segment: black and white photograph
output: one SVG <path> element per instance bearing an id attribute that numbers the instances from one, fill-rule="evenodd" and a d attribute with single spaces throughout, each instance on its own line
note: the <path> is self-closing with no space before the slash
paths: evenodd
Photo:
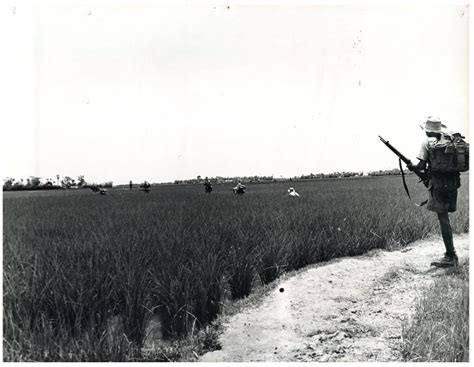
<path id="1" fill-rule="evenodd" d="M 2 215 L 2 362 L 182 362 L 186 363 L 235 362 L 353 362 L 469 362 L 469 168 L 471 71 L 470 66 L 470 1 L 446 1 L 176 0 L 4 0 L 0 6 L 1 59 L 0 170 L 3 186 Z"/>

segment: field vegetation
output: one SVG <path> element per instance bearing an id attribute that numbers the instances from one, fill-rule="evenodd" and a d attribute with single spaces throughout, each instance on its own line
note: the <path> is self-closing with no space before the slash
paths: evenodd
<path id="1" fill-rule="evenodd" d="M 403 338 L 402 352 L 405 360 L 413 362 L 469 362 L 469 262 L 461 263 L 458 271 L 452 271 L 437 279 L 431 287 L 427 288 L 417 302 L 415 315 L 410 324 L 404 326 L 402 334 Z"/>
<path id="2" fill-rule="evenodd" d="M 436 216 L 417 206 L 405 196 L 399 177 L 359 177 L 354 178 L 291 182 L 302 197 L 294 199 L 287 196 L 288 183 L 249 184 L 245 196 L 231 195 L 232 184 L 215 185 L 211 195 L 206 195 L 202 185 L 154 187 L 148 195 L 136 190 L 109 190 L 109 195 L 101 196 L 87 190 L 74 190 L 4 193 L 3 282 L 3 301 L 4 361 L 116 361 L 159 360 L 163 356 L 144 354 L 144 347 L 150 320 L 159 318 L 163 338 L 177 340 L 203 332 L 222 310 L 223 300 L 246 297 L 256 285 L 269 283 L 282 273 L 336 257 L 358 255 L 374 248 L 396 248 L 439 231 Z M 468 179 L 463 175 L 457 210 L 451 218 L 454 233 L 468 232 Z M 408 177 L 414 199 L 420 201 L 426 197 L 426 189 L 413 177 Z"/>

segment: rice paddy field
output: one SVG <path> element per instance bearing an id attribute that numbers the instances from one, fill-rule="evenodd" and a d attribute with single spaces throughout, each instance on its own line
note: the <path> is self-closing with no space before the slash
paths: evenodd
<path id="1" fill-rule="evenodd" d="M 224 299 L 238 299 L 248 295 L 256 285 L 269 283 L 285 272 L 336 257 L 358 255 L 375 248 L 395 248 L 439 232 L 436 215 L 414 205 L 427 197 L 426 189 L 412 176 L 407 179 L 414 201 L 407 198 L 399 176 L 387 176 L 257 184 L 247 183 L 247 193 L 241 196 L 231 194 L 232 184 L 215 185 L 211 195 L 205 194 L 203 185 L 154 186 L 149 194 L 136 190 L 110 189 L 109 195 L 101 196 L 89 190 L 67 190 L 39 192 L 8 192 L 3 194 L 3 353 L 5 361 L 123 361 L 144 360 L 142 352 L 149 321 L 155 316 L 161 320 L 162 338 L 182 338 L 212 322 L 221 311 Z M 458 211 L 450 216 L 454 233 L 467 232 L 469 219 L 468 196 L 468 175 L 463 175 L 458 200 Z M 108 339 L 111 320 L 120 320 L 122 339 Z M 302 197 L 296 199 L 288 197 L 287 190 L 291 185 Z"/>

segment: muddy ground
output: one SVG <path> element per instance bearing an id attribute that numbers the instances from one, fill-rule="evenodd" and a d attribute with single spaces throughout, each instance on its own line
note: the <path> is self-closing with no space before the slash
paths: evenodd
<path id="1" fill-rule="evenodd" d="M 208 353 L 199 359 L 204 362 L 222 361 L 401 361 L 400 349 L 402 324 L 413 314 L 416 300 L 422 290 L 438 277 L 444 275 L 447 270 L 430 267 L 430 262 L 444 252 L 444 246 L 440 238 L 415 242 L 404 250 L 391 252 L 376 250 L 362 256 L 341 258 L 306 269 L 293 276 L 276 283 L 274 289 L 256 306 L 250 306 L 242 312 L 229 318 L 224 325 L 224 332 L 219 339 L 223 349 Z M 461 263 L 468 259 L 468 235 L 455 237 L 455 243 Z"/>

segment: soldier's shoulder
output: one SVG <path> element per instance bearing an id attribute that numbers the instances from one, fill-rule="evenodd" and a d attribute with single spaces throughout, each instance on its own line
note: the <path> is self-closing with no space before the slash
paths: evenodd
<path id="1" fill-rule="evenodd" d="M 424 142 L 424 146 L 429 147 L 436 145 L 439 142 L 437 138 L 433 137 L 427 137 Z"/>

